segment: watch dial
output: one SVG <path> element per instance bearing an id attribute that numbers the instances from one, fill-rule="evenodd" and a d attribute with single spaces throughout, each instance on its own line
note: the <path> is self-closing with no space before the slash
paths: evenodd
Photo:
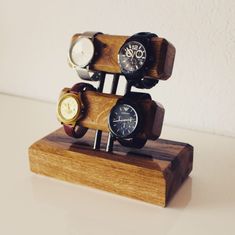
<path id="1" fill-rule="evenodd" d="M 65 98 L 60 102 L 60 107 L 59 107 L 62 118 L 66 120 L 70 120 L 74 118 L 77 114 L 79 107 L 77 100 L 74 97 L 70 96 Z"/>
<path id="2" fill-rule="evenodd" d="M 127 43 L 121 48 L 121 49 L 118 56 L 119 56 L 119 63 L 121 67 L 122 71 L 124 71 L 128 73 L 132 73 L 140 69 L 144 64 L 146 60 L 146 50 L 144 46 L 140 43 L 136 41 L 131 41 Z"/>
<path id="3" fill-rule="evenodd" d="M 70 54 L 70 58 L 72 63 L 80 67 L 83 67 L 89 64 L 89 63 L 93 57 L 94 53 L 94 47 L 93 43 L 90 39 L 83 37 L 82 37 L 78 39 L 71 49 Z"/>
<path id="4" fill-rule="evenodd" d="M 138 121 L 138 116 L 136 110 L 131 106 L 127 104 L 117 104 L 112 110 L 109 119 L 109 124 L 110 128 L 114 135 L 120 137 L 124 138 L 130 136 L 136 129 Z"/>

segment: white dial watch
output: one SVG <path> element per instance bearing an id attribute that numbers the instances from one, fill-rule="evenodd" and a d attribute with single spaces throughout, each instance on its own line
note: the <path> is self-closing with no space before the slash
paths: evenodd
<path id="1" fill-rule="evenodd" d="M 100 32 L 85 32 L 79 36 L 76 40 L 72 42 L 69 51 L 69 62 L 72 67 L 76 70 L 80 78 L 84 79 L 85 80 L 92 80 L 91 76 L 89 72 L 89 65 L 94 57 L 95 53 L 94 39 L 97 34 L 100 34 Z"/>

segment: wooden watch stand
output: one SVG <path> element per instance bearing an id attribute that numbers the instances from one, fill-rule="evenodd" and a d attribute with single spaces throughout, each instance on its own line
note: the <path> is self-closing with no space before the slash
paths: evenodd
<path id="1" fill-rule="evenodd" d="M 142 149 L 126 148 L 113 141 L 109 134 L 101 132 L 106 130 L 105 124 L 101 130 L 89 130 L 87 134 L 81 139 L 75 139 L 70 137 L 65 134 L 63 128 L 58 129 L 31 145 L 29 149 L 29 158 L 31 171 L 40 174 L 74 183 L 81 184 L 151 203 L 165 207 L 170 199 L 181 185 L 190 173 L 193 165 L 193 147 L 188 144 L 174 141 L 159 139 L 154 141 L 150 140 L 147 143 Z M 116 53 L 127 37 L 121 36 L 97 35 L 101 50 L 97 59 L 91 67 L 95 71 L 101 71 L 102 75 L 99 82 L 98 91 L 102 93 L 106 73 L 114 73 L 111 95 L 116 93 L 119 77 L 120 70 L 116 60 Z M 173 45 L 161 38 L 156 38 L 154 46 L 158 61 L 148 73 L 153 79 L 159 79 L 166 80 L 171 74 L 175 52 Z M 85 125 L 93 125 L 88 118 Z M 108 61 L 107 59 L 108 54 L 110 56 Z M 77 36 L 75 35 L 72 40 Z"/>
<path id="2" fill-rule="evenodd" d="M 96 71 L 101 71 L 106 73 L 117 74 L 121 74 L 120 68 L 118 64 L 117 57 L 118 59 L 118 53 L 120 48 L 128 37 L 126 36 L 122 36 L 102 34 L 97 34 L 96 39 L 97 57 L 90 66 L 90 69 Z M 155 60 L 152 66 L 148 70 L 146 75 L 154 79 L 161 80 L 167 80 L 171 76 L 174 62 L 175 54 L 175 48 L 170 42 L 163 38 L 159 37 L 155 37 L 151 39 L 152 43 L 152 49 L 155 56 Z M 74 42 L 81 34 L 75 34 L 70 41 Z"/>
<path id="3" fill-rule="evenodd" d="M 121 96 L 118 95 L 101 93 L 96 91 L 85 91 L 83 94 L 83 100 L 86 105 L 86 113 L 85 117 L 78 122 L 77 124 L 90 129 L 97 129 L 105 132 L 109 132 L 108 123 L 108 117 L 111 110 Z M 139 105 L 142 109 L 144 114 L 145 120 L 145 124 L 144 128 L 143 133 L 147 138 L 153 140 L 157 139 L 160 135 L 161 129 L 164 113 L 164 109 L 162 105 L 152 100 L 147 99 L 140 102 Z"/>

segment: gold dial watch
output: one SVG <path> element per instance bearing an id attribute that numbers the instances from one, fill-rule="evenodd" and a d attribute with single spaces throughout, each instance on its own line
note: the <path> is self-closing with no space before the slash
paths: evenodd
<path id="1" fill-rule="evenodd" d="M 75 94 L 73 93 L 67 92 L 63 94 L 60 97 L 58 104 L 57 116 L 59 121 L 64 124 L 69 124 L 67 125 L 75 126 L 76 123 L 80 116 L 81 116 L 82 110 L 84 107 L 82 102 L 81 101 L 81 94 L 79 93 Z"/>
<path id="2" fill-rule="evenodd" d="M 87 128 L 78 125 L 78 121 L 82 119 L 84 116 L 86 112 L 86 108 L 82 97 L 83 93 L 87 90 L 96 90 L 92 85 L 85 83 L 79 83 L 75 85 L 70 89 L 68 88 L 63 89 L 60 95 L 57 107 L 57 117 L 59 121 L 64 127 L 65 132 L 70 136 L 77 138 L 81 138 L 86 132 Z"/>
<path id="3" fill-rule="evenodd" d="M 70 46 L 68 60 L 69 58 L 69 64 L 77 71 L 78 75 L 81 79 L 88 80 L 92 80 L 92 77 L 89 72 L 89 66 L 95 55 L 97 51 L 95 47 L 95 36 L 98 34 L 102 34 L 99 32 L 85 32 L 79 36 L 76 40 L 73 40 Z"/>

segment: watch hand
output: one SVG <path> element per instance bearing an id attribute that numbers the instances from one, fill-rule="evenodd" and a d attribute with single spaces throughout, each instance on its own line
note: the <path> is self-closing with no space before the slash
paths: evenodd
<path id="1" fill-rule="evenodd" d="M 127 49 L 126 53 L 127 57 L 129 57 L 133 58 L 134 54 L 132 50 L 128 48 Z"/>
<path id="2" fill-rule="evenodd" d="M 130 119 L 123 119 L 113 120 L 113 122 L 121 122 L 132 121 L 131 117 Z"/>
<path id="3" fill-rule="evenodd" d="M 66 104 L 67 108 L 67 112 L 70 113 L 73 111 L 71 109 L 69 104 L 70 103 Z"/>

